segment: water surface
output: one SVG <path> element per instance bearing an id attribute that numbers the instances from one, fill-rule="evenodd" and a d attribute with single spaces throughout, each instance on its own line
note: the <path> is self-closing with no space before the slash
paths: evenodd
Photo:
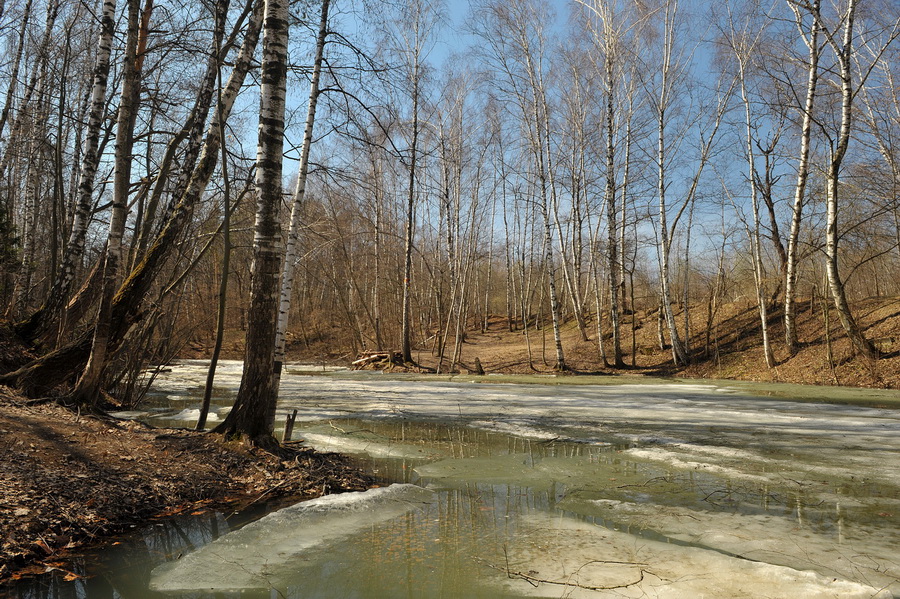
<path id="1" fill-rule="evenodd" d="M 265 507 L 244 515 L 208 514 L 156 524 L 82 565 L 93 578 L 72 583 L 50 578 L 19 590 L 21 597 L 290 597 L 882 597 L 900 596 L 900 415 L 896 410 L 835 404 L 803 403 L 749 394 L 746 387 L 649 381 L 596 385 L 483 384 L 484 379 L 433 380 L 351 372 L 316 373 L 297 366 L 287 368 L 279 404 L 279 421 L 296 408 L 299 414 L 294 436 L 319 449 L 347 453 L 380 478 L 382 489 L 325 498 L 265 515 Z M 128 415 L 166 426 L 188 426 L 195 417 L 206 364 L 189 361 L 158 378 L 148 409 Z M 224 418 L 239 382 L 240 363 L 226 362 L 219 374 L 213 420 Z M 883 392 L 870 403 L 897 400 Z"/>

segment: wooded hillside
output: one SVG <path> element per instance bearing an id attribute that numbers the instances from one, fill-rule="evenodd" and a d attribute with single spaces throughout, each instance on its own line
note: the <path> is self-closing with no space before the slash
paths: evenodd
<path id="1" fill-rule="evenodd" d="M 63 395 L 81 405 L 95 405 L 107 390 L 127 403 L 139 397 L 148 363 L 163 363 L 194 348 L 241 347 L 248 368 L 234 415 L 221 431 L 267 434 L 239 418 L 270 418 L 285 350 L 353 358 L 363 350 L 392 350 L 443 373 L 467 367 L 473 357 L 492 367 L 490 352 L 474 353 L 464 343 L 491 333 L 531 352 L 530 364 L 562 371 L 634 368 L 720 376 L 817 368 L 816 382 L 895 386 L 900 268 L 900 11 L 889 1 L 684 2 L 475 0 L 466 12 L 434 0 L 401 0 L 379 3 L 266 1 L 183 3 L 155 0 L 23 0 L 0 5 L 0 250 L 0 294 L 14 333 L 34 348 L 34 361 L 11 370 L 0 380 L 32 396 Z M 862 378 L 841 372 L 851 361 L 872 374 Z"/>

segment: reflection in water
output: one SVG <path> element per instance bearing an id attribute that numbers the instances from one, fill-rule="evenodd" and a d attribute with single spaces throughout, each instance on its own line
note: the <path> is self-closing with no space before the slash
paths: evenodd
<path id="1" fill-rule="evenodd" d="M 708 444 L 620 438 L 597 439 L 596 427 L 581 432 L 576 424 L 531 421 L 535 428 L 517 432 L 480 419 L 471 426 L 406 420 L 335 418 L 301 424 L 294 434 L 320 449 L 347 452 L 385 484 L 407 483 L 433 490 L 433 499 L 389 518 L 372 517 L 363 525 L 347 526 L 339 536 L 325 523 L 260 519 L 267 507 L 240 515 L 207 514 L 158 522 L 119 545 L 78 561 L 77 571 L 92 577 L 67 584 L 54 575 L 16 587 L 16 597 L 32 599 L 177 597 L 184 598 L 256 598 L 611 596 L 745 596 L 864 597 L 900 595 L 900 572 L 894 555 L 900 539 L 893 510 L 900 505 L 897 487 L 887 482 L 857 479 L 816 460 L 801 461 L 780 450 L 753 452 Z M 204 547 L 255 520 L 255 541 L 244 544 L 236 534 L 229 542 L 246 556 L 245 565 L 269 551 L 286 526 L 296 537 L 319 541 L 292 548 L 286 557 L 264 558 L 264 587 L 241 591 L 190 591 L 164 575 L 191 559 L 204 572 Z M 213 584 L 222 590 L 236 584 L 227 568 L 213 571 L 217 558 L 210 552 L 208 572 L 216 572 Z M 233 558 L 234 570 L 242 568 L 242 560 Z"/>

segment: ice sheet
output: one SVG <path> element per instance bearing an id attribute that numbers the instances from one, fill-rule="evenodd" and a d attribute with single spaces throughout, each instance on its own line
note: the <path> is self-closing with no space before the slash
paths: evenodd
<path id="1" fill-rule="evenodd" d="M 511 422 L 499 421 L 488 421 L 478 420 L 470 422 L 469 426 L 506 434 L 524 438 L 543 440 L 559 439 L 559 435 L 542 429 L 529 420 L 517 420 Z"/>
<path id="2" fill-rule="evenodd" d="M 360 454 L 378 458 L 432 459 L 441 457 L 442 453 L 433 448 L 421 445 L 406 444 L 386 441 L 379 441 L 363 438 L 315 433 L 301 432 L 301 436 L 306 444 L 320 451 Z"/>
<path id="3" fill-rule="evenodd" d="M 192 421 L 196 422 L 199 418 L 200 413 L 200 409 L 185 409 L 173 415 L 160 415 L 159 417 L 173 420 L 186 421 Z M 216 412 L 210 411 L 207 416 L 207 421 L 218 421 L 219 417 Z"/>
<path id="4" fill-rule="evenodd" d="M 552 510 L 559 491 L 572 499 L 582 490 L 618 503 L 569 510 L 590 517 L 602 517 L 626 529 L 654 531 L 676 543 L 666 548 L 655 545 L 658 539 L 616 531 L 571 533 L 612 547 L 612 556 L 648 549 L 653 565 L 640 589 L 649 596 L 684 597 L 766 596 L 762 584 L 775 581 L 770 597 L 875 596 L 885 580 L 899 597 L 895 559 L 891 559 L 900 534 L 900 414 L 897 410 L 795 402 L 754 396 L 726 384 L 644 384 L 554 385 L 491 384 L 362 373 L 304 376 L 290 374 L 282 380 L 279 415 L 298 409 L 298 421 L 355 416 L 365 421 L 454 423 L 479 429 L 474 436 L 495 440 L 505 434 L 514 436 L 508 447 L 502 439 L 500 450 L 511 454 L 488 457 L 474 451 L 470 438 L 461 433 L 423 451 L 415 443 L 333 434 L 322 424 L 294 432 L 320 448 L 378 456 L 434 459 L 433 451 L 470 456 L 467 460 L 444 460 L 416 467 L 416 472 L 436 488 L 483 494 L 491 486 L 515 499 L 537 489 Z M 161 375 L 156 384 L 160 392 L 182 398 L 205 374 L 205 363 L 186 364 Z M 559 436 L 600 453 L 585 461 L 556 459 L 549 450 L 543 459 L 515 454 L 520 450 L 553 447 Z M 216 380 L 223 397 L 236 390 L 240 380 L 240 362 L 226 363 Z M 706 491 L 727 490 L 720 505 L 735 512 L 716 512 L 704 498 Z M 523 582 L 518 592 L 563 596 L 568 590 L 542 585 L 540 593 Z M 671 558 L 686 571 L 658 569 L 655 565 Z M 562 555 L 568 551 L 563 541 L 547 541 L 546 546 Z M 735 584 L 718 579 L 718 570 L 734 573 Z M 567 577 L 582 563 L 562 562 Z M 579 576 L 596 567 L 608 573 L 613 566 L 594 564 L 582 570 Z M 169 413 L 177 413 L 192 404 L 173 403 Z M 613 596 L 641 596 L 630 587 Z M 755 564 L 730 553 L 770 562 Z M 696 543 L 699 547 L 677 547 L 677 543 Z M 625 568 L 620 575 L 635 574 L 634 568 Z M 873 397 L 886 397 L 887 391 L 878 391 Z M 644 501 L 648 507 L 628 507 Z M 805 389 L 807 400 L 816 390 Z M 796 514 L 790 513 L 796 496 Z"/>
<path id="5" fill-rule="evenodd" d="M 588 598 L 621 597 L 679 599 L 718 598 L 741 599 L 777 598 L 832 599 L 890 599 L 890 591 L 872 585 L 852 582 L 807 571 L 734 557 L 717 551 L 636 538 L 626 533 L 605 529 L 569 518 L 541 513 L 522 518 L 516 539 L 510 543 L 505 563 L 486 564 L 504 575 L 495 578 L 495 584 L 506 592 L 522 596 Z"/>
<path id="6" fill-rule="evenodd" d="M 569 457 L 546 457 L 536 460 L 532 454 L 512 453 L 512 454 L 470 458 L 441 460 L 415 467 L 415 472 L 433 484 L 453 487 L 473 483 L 527 487 L 538 490 L 547 490 L 557 483 L 573 487 L 603 487 L 612 476 L 619 483 L 638 482 L 641 478 L 621 472 L 615 473 L 610 464 L 600 463 L 587 456 L 576 459 Z"/>
<path id="7" fill-rule="evenodd" d="M 378 523 L 390 520 L 433 501 L 433 493 L 415 485 L 397 484 L 388 487 L 372 489 L 368 491 L 327 496 L 278 510 L 183 557 L 155 568 L 151 574 L 150 589 L 158 591 L 220 591 L 278 587 L 280 578 L 290 569 L 291 561 L 314 558 L 309 551 L 365 530 Z"/>
<path id="8" fill-rule="evenodd" d="M 600 517 L 610 525 L 631 531 L 650 531 L 668 538 L 730 554 L 754 561 L 785 566 L 798 570 L 815 571 L 823 576 L 848 580 L 866 580 L 868 584 L 900 594 L 900 563 L 894 555 L 900 540 L 897 536 L 881 531 L 854 530 L 852 538 L 845 537 L 838 531 L 820 531 L 804 522 L 800 515 L 779 516 L 771 514 L 748 514 L 694 509 L 648 503 L 638 503 L 615 500 L 581 500 L 577 498 L 568 498 L 559 503 L 559 509 L 584 515 Z"/>

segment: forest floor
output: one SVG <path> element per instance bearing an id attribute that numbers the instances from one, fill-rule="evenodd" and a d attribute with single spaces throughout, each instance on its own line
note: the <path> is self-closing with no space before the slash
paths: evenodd
<path id="1" fill-rule="evenodd" d="M 220 436 L 179 429 L 157 429 L 135 422 L 83 415 L 54 403 L 33 403 L 0 385 L 0 597 L 4 582 L 57 569 L 66 577 L 77 577 L 70 571 L 67 558 L 73 551 L 94 544 L 112 542 L 113 537 L 141 526 L 156 518 L 215 509 L 240 509 L 262 500 L 282 499 L 292 501 L 348 490 L 363 490 L 372 486 L 373 481 L 352 467 L 342 455 L 318 453 L 290 443 L 281 457 L 234 442 L 225 443 Z M 17 350 L 6 338 L 0 342 L 0 365 L 7 367 L 18 359 Z"/>
<path id="2" fill-rule="evenodd" d="M 596 323 L 587 322 L 585 340 L 574 321 L 566 322 L 562 328 L 562 345 L 569 374 L 616 374 L 726 379 L 766 382 L 900 389 L 900 297 L 867 300 L 854 305 L 855 315 L 867 338 L 874 341 L 882 355 L 878 360 L 867 359 L 854 350 L 832 309 L 827 319 L 820 302 L 800 302 L 797 307 L 799 350 L 791 357 L 785 348 L 781 311 L 775 310 L 769 313 L 769 333 L 775 360 L 773 369 L 765 364 L 759 315 L 755 304 L 745 301 L 722 305 L 708 326 L 706 306 L 696 306 L 689 313 L 692 363 L 685 367 L 675 367 L 670 349 L 661 349 L 658 340 L 657 309 L 622 315 L 621 346 L 626 367 L 617 369 L 604 365 L 597 340 Z M 548 317 L 544 326 L 510 331 L 505 317 L 491 316 L 485 329 L 469 330 L 461 347 L 459 362 L 451 370 L 474 373 L 476 356 L 486 373 L 553 373 L 556 357 L 552 328 Z M 357 355 L 338 341 L 326 338 L 323 342 L 306 347 L 300 340 L 294 340 L 288 357 L 299 361 L 347 364 Z M 413 351 L 413 359 L 426 371 L 434 371 L 439 365 L 433 338 Z M 604 343 L 608 361 L 612 362 L 612 342 L 607 332 Z M 684 311 L 676 310 L 675 317 L 680 327 L 684 327 Z M 451 335 L 445 355 L 451 355 L 454 341 Z M 449 356 L 441 366 L 441 371 L 448 372 Z M 241 358 L 238 351 L 232 357 Z M 202 357 L 201 351 L 192 356 Z"/>

